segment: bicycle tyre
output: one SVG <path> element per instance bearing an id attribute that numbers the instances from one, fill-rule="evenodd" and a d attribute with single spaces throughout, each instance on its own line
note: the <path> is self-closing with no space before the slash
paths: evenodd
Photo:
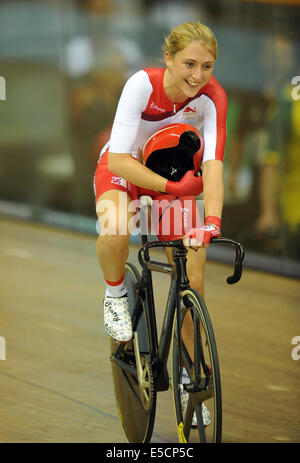
<path id="1" fill-rule="evenodd" d="M 184 319 L 190 311 L 194 330 L 193 349 L 187 346 L 187 342 L 181 340 L 181 364 L 185 366 L 188 373 L 188 382 L 193 382 L 197 371 L 199 384 L 202 391 L 194 392 L 189 389 L 188 403 L 185 414 L 183 414 L 181 400 L 182 389 L 181 382 L 181 372 L 179 356 L 177 314 L 174 319 L 172 339 L 172 383 L 173 399 L 179 442 L 197 442 L 220 443 L 222 438 L 222 402 L 220 373 L 217 349 L 212 325 L 209 314 L 203 299 L 195 290 L 189 288 L 180 294 L 181 320 L 181 334 Z M 202 419 L 202 402 L 206 405 L 210 413 L 211 423 L 205 426 Z M 191 425 L 195 409 L 198 409 L 196 426 Z M 192 350 L 195 359 L 198 351 L 198 360 L 193 362 L 190 355 Z"/>
<path id="2" fill-rule="evenodd" d="M 123 369 L 116 363 L 112 361 L 112 369 L 115 397 L 121 425 L 126 438 L 131 443 L 145 443 L 150 442 L 152 436 L 155 418 L 156 406 L 156 393 L 152 385 L 149 389 L 149 396 L 145 401 L 141 400 L 141 394 L 136 377 Z M 137 327 L 137 332 L 141 340 L 142 350 L 140 347 L 141 356 L 141 360 L 144 366 L 145 372 L 150 382 L 152 381 L 151 374 L 151 367 L 148 363 L 148 356 L 149 336 L 144 311 L 143 312 Z M 140 276 L 138 271 L 134 265 L 127 263 L 125 270 L 125 284 L 128 291 L 129 309 L 132 314 L 136 293 L 136 285 L 140 280 Z M 135 357 L 134 353 L 133 342 L 129 341 L 124 348 L 122 355 L 124 360 L 135 366 Z M 120 344 L 111 340 L 111 354 L 115 353 Z M 144 391 L 147 395 L 147 391 Z"/>

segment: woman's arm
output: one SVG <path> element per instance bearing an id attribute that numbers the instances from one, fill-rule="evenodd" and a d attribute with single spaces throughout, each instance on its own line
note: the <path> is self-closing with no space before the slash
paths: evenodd
<path id="1" fill-rule="evenodd" d="M 204 203 L 205 213 L 205 217 L 212 216 L 216 217 L 221 218 L 222 214 L 223 205 L 224 199 L 224 192 L 223 169 L 223 162 L 219 160 L 209 160 L 204 162 L 202 166 L 203 188 Z"/>
<path id="2" fill-rule="evenodd" d="M 109 170 L 116 175 L 124 178 L 131 183 L 137 186 L 156 191 L 163 192 L 177 196 L 184 196 L 189 195 L 196 196 L 203 190 L 202 177 L 198 177 L 194 176 L 194 172 L 190 170 L 183 176 L 179 182 L 173 182 L 155 173 L 145 166 L 141 164 L 128 153 L 123 154 L 111 153 L 109 151 L 108 162 Z"/>
<path id="3" fill-rule="evenodd" d="M 124 153 L 108 153 L 108 168 L 112 173 L 125 179 L 136 186 L 154 190 L 156 191 L 165 192 L 166 189 L 167 179 L 155 173 L 145 166 L 141 164 L 128 153 L 124 154 Z"/>
<path id="4" fill-rule="evenodd" d="M 221 234 L 221 219 L 223 206 L 224 196 L 223 167 L 223 162 L 219 160 L 210 160 L 203 163 L 202 168 L 203 188 L 204 198 L 205 220 L 203 227 L 191 229 L 187 234 L 184 240 L 184 244 L 196 250 L 200 247 L 208 247 L 210 242 L 213 237 L 219 237 Z"/>

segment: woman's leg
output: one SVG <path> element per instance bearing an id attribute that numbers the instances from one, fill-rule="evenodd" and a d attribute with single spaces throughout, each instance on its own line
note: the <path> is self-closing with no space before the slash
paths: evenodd
<path id="1" fill-rule="evenodd" d="M 194 289 L 199 292 L 204 300 L 204 277 L 206 261 L 206 247 L 200 247 L 196 252 L 192 249 L 189 250 L 187 256 L 187 274 L 190 282 L 190 286 Z"/>
<path id="2" fill-rule="evenodd" d="M 187 273 L 191 288 L 197 291 L 202 297 L 204 300 L 204 276 L 206 260 L 206 248 L 200 247 L 197 252 L 191 249 L 188 251 L 187 258 Z M 194 360 L 194 345 L 193 340 L 194 336 L 193 329 L 193 323 L 191 315 L 189 310 L 186 316 L 184 321 L 182 330 L 183 338 L 190 354 L 192 360 Z"/>
<path id="3" fill-rule="evenodd" d="M 130 233 L 128 229 L 128 224 L 132 213 L 128 213 L 129 204 L 131 200 L 125 191 L 111 190 L 101 195 L 97 202 L 96 209 L 100 225 L 100 233 L 97 239 L 96 247 L 97 257 L 105 279 L 111 281 L 118 281 L 123 276 L 126 262 L 128 257 L 129 249 L 129 243 Z"/>
<path id="4" fill-rule="evenodd" d="M 129 245 L 130 231 L 128 227 L 129 221 L 133 213 L 129 213 L 129 204 L 131 200 L 126 192 L 117 190 L 109 190 L 101 195 L 97 202 L 96 209 L 100 224 L 100 233 L 97 240 L 96 246 L 97 256 L 106 284 L 106 291 L 104 299 L 104 320 L 106 332 L 117 341 L 128 341 L 132 336 L 131 318 L 128 309 L 128 301 L 126 288 L 124 284 L 124 279 L 125 265 L 129 251 Z"/>

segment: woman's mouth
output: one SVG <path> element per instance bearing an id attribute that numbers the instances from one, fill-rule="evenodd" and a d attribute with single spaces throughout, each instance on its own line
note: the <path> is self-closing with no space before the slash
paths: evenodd
<path id="1" fill-rule="evenodd" d="M 185 79 L 186 84 L 191 88 L 195 89 L 200 86 L 200 83 L 198 82 L 193 82 Z"/>

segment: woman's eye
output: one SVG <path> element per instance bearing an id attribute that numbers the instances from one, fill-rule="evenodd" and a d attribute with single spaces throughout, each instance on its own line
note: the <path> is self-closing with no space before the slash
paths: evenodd
<path id="1" fill-rule="evenodd" d="M 193 67 L 194 63 L 192 62 L 187 62 L 186 65 L 188 68 Z"/>

